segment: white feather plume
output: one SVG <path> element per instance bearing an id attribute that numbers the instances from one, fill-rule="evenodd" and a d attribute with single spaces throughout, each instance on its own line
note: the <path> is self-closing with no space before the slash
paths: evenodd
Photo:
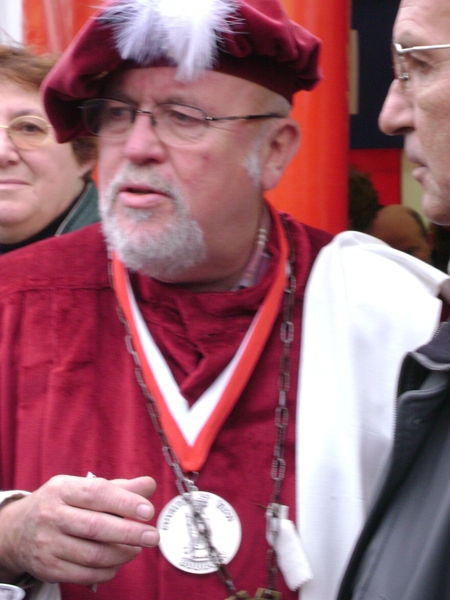
<path id="1" fill-rule="evenodd" d="M 158 60 L 168 58 L 178 69 L 177 77 L 182 80 L 194 79 L 202 70 L 211 68 L 218 51 L 218 43 L 223 33 L 231 31 L 231 24 L 237 20 L 236 14 L 237 0 L 119 0 L 107 7 L 99 19 L 104 23 L 111 25 L 115 31 L 117 49 L 124 60 L 131 59 L 144 66 Z"/>

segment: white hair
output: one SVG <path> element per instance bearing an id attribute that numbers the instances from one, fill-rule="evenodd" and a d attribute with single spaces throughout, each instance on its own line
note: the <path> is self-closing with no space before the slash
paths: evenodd
<path id="1" fill-rule="evenodd" d="M 243 165 L 252 181 L 255 186 L 261 188 L 261 171 L 262 167 L 260 159 L 260 149 L 266 133 L 271 126 L 270 118 L 266 121 L 261 121 L 259 128 L 252 147 L 244 159 Z M 256 97 L 257 101 L 257 106 L 255 107 L 257 111 L 275 113 L 287 118 L 290 113 L 291 107 L 290 103 L 282 96 L 266 89 L 262 95 L 259 89 Z"/>

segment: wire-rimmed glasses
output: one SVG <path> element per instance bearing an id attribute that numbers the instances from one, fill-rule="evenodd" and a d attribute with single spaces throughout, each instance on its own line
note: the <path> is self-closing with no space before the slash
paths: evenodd
<path id="1" fill-rule="evenodd" d="M 208 116 L 204 111 L 196 107 L 173 103 L 163 103 L 155 105 L 151 111 L 138 109 L 128 102 L 114 99 L 102 98 L 85 100 L 81 106 L 84 124 L 89 132 L 95 135 L 108 138 L 124 139 L 129 133 L 138 114 L 148 115 L 160 141 L 169 145 L 179 145 L 192 143 L 200 139 L 206 132 L 209 127 L 213 122 L 243 120 L 248 121 L 273 118 L 283 118 L 279 114 L 270 112 L 268 113 L 237 116 L 215 117 Z"/>
<path id="2" fill-rule="evenodd" d="M 398 43 L 393 42 L 392 45 L 392 58 L 395 77 L 404 84 L 411 82 L 412 76 L 411 71 L 412 71 L 410 63 L 409 65 L 407 59 L 408 55 L 414 52 L 444 49 L 450 48 L 450 44 L 428 45 L 408 47 L 409 48 L 404 48 Z"/>
<path id="3" fill-rule="evenodd" d="M 9 138 L 16 148 L 23 150 L 32 150 L 42 145 L 48 137 L 52 126 L 44 119 L 34 115 L 23 115 L 13 119 L 6 125 L 0 125 L 0 129 L 6 129 Z"/>

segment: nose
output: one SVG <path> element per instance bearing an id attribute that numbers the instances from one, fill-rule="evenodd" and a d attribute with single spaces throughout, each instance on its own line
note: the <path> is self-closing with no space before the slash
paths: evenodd
<path id="1" fill-rule="evenodd" d="M 412 91 L 407 91 L 402 88 L 402 84 L 397 78 L 391 84 L 379 116 L 379 127 L 386 135 L 404 135 L 414 129 L 413 114 L 411 97 Z"/>
<path id="2" fill-rule="evenodd" d="M 4 126 L 0 126 L 0 166 L 2 167 L 19 162 L 20 158 L 19 154 L 17 149 L 9 137 L 7 128 Z"/>
<path id="3" fill-rule="evenodd" d="M 166 147 L 160 140 L 156 130 L 157 124 L 152 114 L 146 112 L 137 114 L 125 144 L 125 157 L 135 164 L 144 164 L 150 162 L 159 162 L 163 161 L 166 155 Z"/>

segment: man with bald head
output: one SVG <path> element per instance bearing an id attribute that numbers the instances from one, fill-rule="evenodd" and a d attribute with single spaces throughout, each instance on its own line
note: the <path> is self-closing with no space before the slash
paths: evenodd
<path id="1" fill-rule="evenodd" d="M 371 600 L 378 598 L 397 600 L 440 600 L 450 597 L 450 572 L 448 566 L 450 546 L 450 327 L 447 321 L 431 342 L 406 356 L 400 376 L 397 418 L 393 449 L 384 481 L 349 564 L 338 596 L 339 600 Z M 429 219 L 443 225 L 450 225 L 450 5 L 447 0 L 401 0 L 393 32 L 393 56 L 395 75 L 380 116 L 380 126 L 386 134 L 404 136 L 406 156 L 417 165 L 412 174 L 423 186 L 423 209 Z M 417 312 L 417 320 L 424 318 L 424 313 Z"/>

